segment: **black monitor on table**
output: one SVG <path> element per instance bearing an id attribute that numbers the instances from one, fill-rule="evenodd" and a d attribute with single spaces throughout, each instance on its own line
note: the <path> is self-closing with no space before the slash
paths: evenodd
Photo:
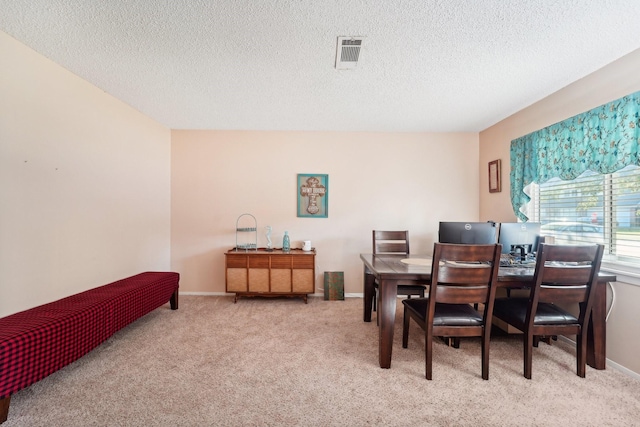
<path id="1" fill-rule="evenodd" d="M 494 244 L 497 242 L 496 231 L 496 225 L 492 222 L 439 222 L 439 243 L 469 244 Z"/>
<path id="2" fill-rule="evenodd" d="M 500 223 L 498 242 L 502 244 L 502 253 L 514 255 L 522 260 L 526 259 L 526 256 L 537 251 L 537 247 L 540 239 L 540 223 L 526 222 L 514 223 Z"/>

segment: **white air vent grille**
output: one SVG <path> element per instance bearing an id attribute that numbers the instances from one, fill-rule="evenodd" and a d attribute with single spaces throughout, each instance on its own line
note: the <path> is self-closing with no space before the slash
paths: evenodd
<path id="1" fill-rule="evenodd" d="M 362 47 L 363 37 L 355 37 L 338 37 L 336 56 L 336 69 L 352 69 L 356 68 Z"/>

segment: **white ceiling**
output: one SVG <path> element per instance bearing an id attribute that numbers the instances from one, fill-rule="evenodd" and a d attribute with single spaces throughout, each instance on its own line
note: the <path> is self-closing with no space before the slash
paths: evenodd
<path id="1" fill-rule="evenodd" d="M 640 0 L 170 0 L 0 0 L 0 29 L 50 59 L 168 127 L 175 129 L 386 131 L 429 132 L 480 131 L 632 51 L 640 48 Z M 365 36 L 363 47 L 356 70 L 335 70 L 336 41 L 338 36 Z"/>

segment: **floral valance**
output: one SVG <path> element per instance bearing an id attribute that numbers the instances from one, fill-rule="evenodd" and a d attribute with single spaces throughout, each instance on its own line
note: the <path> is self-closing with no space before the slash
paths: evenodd
<path id="1" fill-rule="evenodd" d="M 588 170 L 605 174 L 612 173 L 629 165 L 640 165 L 640 91 L 626 96 L 514 140 L 511 142 L 510 163 L 511 202 L 516 216 L 526 222 L 527 218 L 520 210 L 531 198 L 524 192 L 525 187 L 534 182 L 540 184 L 557 177 L 563 180 L 572 180 Z"/>

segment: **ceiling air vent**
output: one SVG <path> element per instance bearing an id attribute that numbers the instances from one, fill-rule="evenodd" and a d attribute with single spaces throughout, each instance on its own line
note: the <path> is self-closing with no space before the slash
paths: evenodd
<path id="1" fill-rule="evenodd" d="M 338 37 L 336 56 L 336 69 L 352 69 L 356 68 L 362 45 L 363 37 L 356 37 L 352 36 L 350 37 Z"/>

